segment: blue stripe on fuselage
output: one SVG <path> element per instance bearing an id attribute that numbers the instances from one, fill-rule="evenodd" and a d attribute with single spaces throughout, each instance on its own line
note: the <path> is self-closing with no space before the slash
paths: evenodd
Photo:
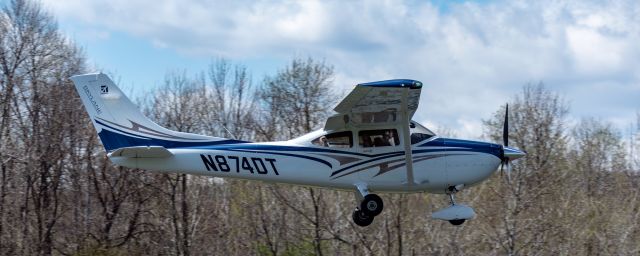
<path id="1" fill-rule="evenodd" d="M 225 144 L 226 145 L 242 143 L 246 143 L 246 142 L 234 140 L 206 141 L 194 142 L 186 141 L 174 141 L 149 138 L 139 138 L 125 135 L 110 131 L 106 129 L 102 129 L 102 131 L 98 134 L 106 150 L 109 151 L 125 147 L 144 146 L 162 146 L 166 148 L 178 148 L 198 146 L 208 146 Z"/>
<path id="2" fill-rule="evenodd" d="M 356 156 L 369 158 L 363 161 L 358 161 L 348 167 L 342 168 L 333 172 L 332 176 L 340 173 L 351 168 L 375 161 L 403 155 L 404 151 L 396 151 L 378 154 L 367 154 L 355 152 L 316 147 L 294 146 L 275 145 L 261 144 L 235 140 L 203 141 L 176 141 L 151 138 L 127 132 L 110 126 L 101 122 L 97 121 L 99 124 L 119 132 L 115 132 L 103 128 L 99 134 L 101 140 L 108 152 L 119 148 L 137 146 L 162 146 L 166 148 L 178 148 L 246 152 L 272 154 L 303 158 L 319 162 L 333 169 L 332 163 L 322 159 L 306 155 L 295 154 L 296 152 L 305 153 L 330 153 Z M 486 153 L 500 158 L 501 154 L 501 146 L 497 144 L 482 142 L 453 139 L 437 138 L 414 147 L 412 154 L 423 153 L 429 153 L 461 151 Z"/>
<path id="3" fill-rule="evenodd" d="M 103 128 L 98 134 L 106 150 L 111 151 L 119 148 L 139 146 L 162 146 L 166 148 L 191 147 L 194 146 L 208 146 L 224 144 L 230 144 L 247 143 L 246 141 L 232 140 L 227 139 L 214 141 L 180 141 L 168 140 L 153 138 L 147 136 L 135 134 L 116 128 L 98 120 L 95 120 L 98 124 L 118 132 L 114 132 Z"/>
<path id="4" fill-rule="evenodd" d="M 448 151 L 468 151 L 484 153 L 490 154 L 495 156 L 501 159 L 501 154 L 502 146 L 498 144 L 484 142 L 464 140 L 443 138 L 439 138 L 432 140 L 418 146 L 418 148 L 429 147 L 446 147 Z"/>

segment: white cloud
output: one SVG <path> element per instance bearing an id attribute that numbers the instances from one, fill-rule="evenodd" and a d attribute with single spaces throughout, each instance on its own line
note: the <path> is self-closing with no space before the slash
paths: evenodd
<path id="1" fill-rule="evenodd" d="M 640 108 L 640 5 L 636 0 L 618 1 L 498 1 L 486 3 L 467 2 L 450 4 L 445 9 L 427 2 L 379 1 L 214 1 L 194 0 L 186 1 L 72 0 L 60 1 L 44 0 L 60 19 L 83 23 L 89 27 L 111 31 L 122 31 L 147 40 L 157 47 L 172 49 L 187 55 L 222 56 L 241 59 L 256 56 L 263 58 L 287 59 L 295 54 L 325 59 L 337 68 L 336 83 L 349 83 L 396 78 L 413 78 L 425 82 L 418 120 L 426 120 L 450 128 L 463 137 L 475 138 L 480 135 L 481 119 L 486 118 L 520 89 L 524 83 L 543 81 L 552 89 L 562 93 L 573 105 L 572 112 L 578 116 L 592 113 L 619 123 L 633 120 L 635 111 Z M 597 107 L 598 103 L 610 105 Z"/>

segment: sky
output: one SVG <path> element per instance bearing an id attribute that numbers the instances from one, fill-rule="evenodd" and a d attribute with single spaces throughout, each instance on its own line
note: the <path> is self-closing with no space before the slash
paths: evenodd
<path id="1" fill-rule="evenodd" d="M 246 66 L 253 75 L 253 83 L 259 83 L 265 75 L 273 75 L 296 57 L 310 57 L 324 61 L 335 68 L 335 91 L 346 93 L 357 83 L 399 78 L 415 79 L 423 82 L 421 102 L 414 119 L 437 130 L 447 130 L 462 138 L 477 139 L 482 135 L 482 120 L 490 118 L 494 112 L 520 92 L 524 84 L 541 82 L 569 102 L 571 123 L 590 116 L 611 123 L 624 132 L 636 119 L 636 114 L 640 109 L 640 4 L 637 0 L 605 1 L 574 0 L 506 1 L 326 1 L 304 0 L 299 1 L 119 0 L 42 0 L 44 7 L 55 16 L 62 32 L 85 50 L 91 69 L 117 74 L 119 83 L 136 91 L 149 91 L 158 86 L 168 71 L 185 71 L 191 75 L 204 70 L 213 59 L 222 57 Z"/>

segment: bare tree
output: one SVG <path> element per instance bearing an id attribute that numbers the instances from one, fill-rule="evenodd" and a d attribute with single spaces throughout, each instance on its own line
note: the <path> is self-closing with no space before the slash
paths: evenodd
<path id="1" fill-rule="evenodd" d="M 235 139 L 250 139 L 252 135 L 251 128 L 253 103 L 249 97 L 250 81 L 245 66 L 235 66 L 233 78 L 228 78 L 231 67 L 228 61 L 220 59 L 209 66 L 209 77 L 211 84 L 208 84 L 202 75 L 192 79 L 187 77 L 185 73 L 169 73 L 165 79 L 163 87 L 156 91 L 146 111 L 150 116 L 162 125 L 172 129 L 184 132 L 199 132 L 219 136 L 231 137 Z M 170 207 L 169 213 L 175 242 L 174 253 L 178 255 L 191 255 L 192 240 L 197 233 L 195 220 L 199 219 L 202 212 L 192 210 L 197 203 L 191 195 L 195 193 L 200 194 L 198 190 L 192 192 L 193 185 L 198 189 L 203 189 L 199 184 L 206 183 L 207 178 L 191 176 L 184 174 L 165 174 L 163 181 L 159 185 L 159 189 L 167 197 Z"/>
<path id="2" fill-rule="evenodd" d="M 262 119 L 257 132 L 262 138 L 269 140 L 290 138 L 310 132 L 322 125 L 325 119 L 330 114 L 328 106 L 333 106 L 336 102 L 336 95 L 332 94 L 331 85 L 333 74 L 333 68 L 322 62 L 309 59 L 294 59 L 290 65 L 273 77 L 266 77 L 259 92 L 259 96 L 266 118 Z M 300 200 L 291 200 L 289 195 L 284 195 L 280 189 L 276 188 L 273 190 L 278 199 L 296 213 L 301 216 L 312 225 L 313 248 L 316 255 L 323 255 L 323 241 L 327 239 L 324 220 L 326 203 L 318 190 L 311 188 L 302 190 L 296 189 L 294 193 L 300 194 L 304 191 L 306 196 Z"/>
<path id="3" fill-rule="evenodd" d="M 255 108 L 255 104 L 251 93 L 253 89 L 250 76 L 245 66 L 241 65 L 232 65 L 228 60 L 222 59 L 218 59 L 209 65 L 207 72 L 210 85 L 206 91 L 203 91 L 209 111 L 202 111 L 203 119 L 209 121 L 209 130 L 218 134 L 223 137 L 229 137 L 229 135 L 235 139 L 244 140 L 252 140 L 254 136 L 253 126 L 255 122 L 253 113 Z"/>
<path id="4" fill-rule="evenodd" d="M 490 213 L 491 224 L 502 228 L 496 229 L 488 226 L 495 240 L 503 249 L 505 253 L 510 255 L 523 254 L 544 248 L 544 242 L 549 240 L 548 236 L 553 236 L 554 226 L 551 219 L 555 217 L 553 212 L 544 210 L 551 205 L 543 203 L 562 193 L 562 187 L 548 186 L 550 181 L 558 184 L 562 177 L 562 173 L 566 171 L 565 155 L 566 147 L 565 123 L 564 119 L 568 111 L 566 104 L 558 95 L 552 92 L 541 83 L 536 85 L 529 84 L 523 87 L 522 94 L 517 96 L 513 102 L 509 104 L 510 114 L 510 144 L 527 152 L 527 157 L 514 162 L 510 180 L 504 179 L 504 183 L 492 184 L 497 198 L 503 204 Z M 504 113 L 504 108 L 495 113 L 494 118 L 484 121 L 489 137 L 496 141 L 501 141 Z"/>
<path id="5" fill-rule="evenodd" d="M 559 95 L 541 84 L 528 85 L 510 102 L 511 144 L 527 151 L 527 157 L 514 162 L 511 181 L 504 175 L 496 175 L 484 183 L 458 194 L 459 200 L 473 204 L 479 217 L 459 227 L 430 219 L 428 214 L 448 203 L 445 197 L 423 194 L 385 195 L 387 208 L 370 227 L 363 228 L 352 224 L 350 214 L 354 206 L 353 193 L 178 174 L 161 174 L 112 166 L 68 77 L 85 71 L 82 52 L 60 34 L 52 17 L 33 1 L 12 0 L 2 4 L 0 15 L 0 255 L 127 255 L 131 254 L 214 255 L 306 255 L 545 254 L 593 254 L 638 255 L 640 249 L 640 177 L 638 173 L 637 138 L 630 140 L 628 152 L 618 131 L 610 124 L 587 117 L 569 130 L 566 126 L 567 104 Z M 186 72 L 167 73 L 163 86 L 146 95 L 143 110 L 157 122 L 172 129 L 246 140 L 285 140 L 319 128 L 340 96 L 332 93 L 333 67 L 324 63 L 309 58 L 294 60 L 277 73 L 266 77 L 258 88 L 253 87 L 247 68 L 222 59 L 215 60 L 204 72 L 189 77 Z M 495 141 L 501 141 L 504 107 L 485 123 L 486 136 Z"/>
<path id="6" fill-rule="evenodd" d="M 41 9 L 39 4 L 20 0 L 15 0 L 4 6 L 0 15 L 0 29 L 3 33 L 0 37 L 0 64 L 2 71 L 2 119 L 0 123 L 0 139 L 3 145 L 11 146 L 11 149 L 3 148 L 0 158 L 3 165 L 10 164 L 15 173 L 9 174 L 7 168 L 3 167 L 3 198 L 7 198 L 7 176 L 20 177 L 16 184 L 21 184 L 21 200 L 19 213 L 24 224 L 18 237 L 21 240 L 14 249 L 21 253 L 51 254 L 54 249 L 54 235 L 57 223 L 62 214 L 63 195 L 62 191 L 68 158 L 64 152 L 70 150 L 66 139 L 69 120 L 64 119 L 70 105 L 78 102 L 66 96 L 74 91 L 67 77 L 81 70 L 83 61 L 80 53 L 74 46 L 69 46 L 59 33 L 52 17 Z M 4 219 L 6 201 L 1 199 L 0 219 Z M 0 230 L 0 236 L 7 237 L 2 223 Z"/>
<path id="7" fill-rule="evenodd" d="M 265 119 L 261 120 L 261 127 L 267 127 L 268 131 L 260 127 L 260 134 L 264 139 L 271 140 L 290 138 L 304 134 L 318 128 L 329 114 L 330 108 L 338 101 L 331 87 L 333 76 L 333 67 L 329 66 L 324 63 L 309 59 L 294 59 L 290 65 L 273 77 L 266 77 L 260 90 L 259 95 L 265 114 Z M 275 131 L 280 131 L 279 135 Z"/>

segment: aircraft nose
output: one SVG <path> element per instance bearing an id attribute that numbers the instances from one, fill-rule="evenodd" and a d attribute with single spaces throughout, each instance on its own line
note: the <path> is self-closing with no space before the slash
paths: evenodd
<path id="1" fill-rule="evenodd" d="M 514 160 L 526 156 L 526 152 L 524 152 L 518 149 L 509 147 L 503 147 L 503 155 L 504 157 L 509 159 L 510 160 Z"/>

